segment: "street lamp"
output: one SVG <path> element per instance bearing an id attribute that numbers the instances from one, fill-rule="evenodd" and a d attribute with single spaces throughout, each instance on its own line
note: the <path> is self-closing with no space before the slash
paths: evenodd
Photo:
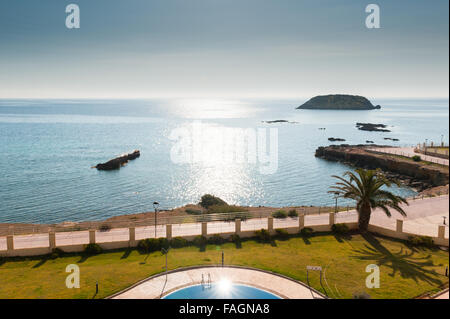
<path id="1" fill-rule="evenodd" d="M 335 197 L 335 214 L 337 214 L 337 201 L 339 196 L 339 192 L 336 192 L 334 193 Z"/>
<path id="2" fill-rule="evenodd" d="M 155 221 L 155 238 L 157 238 L 157 211 L 159 204 L 159 203 L 155 201 L 156 202 L 153 202 L 154 211 Z"/>

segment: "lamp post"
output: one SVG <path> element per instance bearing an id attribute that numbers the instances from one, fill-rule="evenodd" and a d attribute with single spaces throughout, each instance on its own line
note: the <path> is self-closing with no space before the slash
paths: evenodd
<path id="1" fill-rule="evenodd" d="M 335 197 L 335 214 L 337 214 L 337 203 L 339 195 L 339 192 L 336 192 L 334 193 Z"/>
<path id="2" fill-rule="evenodd" d="M 159 203 L 155 201 L 156 202 L 153 202 L 154 211 L 155 221 L 155 238 L 157 238 L 157 211 L 159 204 Z"/>

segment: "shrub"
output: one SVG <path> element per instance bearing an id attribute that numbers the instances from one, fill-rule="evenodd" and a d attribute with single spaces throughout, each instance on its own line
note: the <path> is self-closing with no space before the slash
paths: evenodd
<path id="1" fill-rule="evenodd" d="M 185 247 L 189 245 L 189 242 L 185 239 L 180 237 L 176 237 L 172 239 L 171 238 L 170 245 L 171 247 L 176 248 L 180 248 Z"/>
<path id="2" fill-rule="evenodd" d="M 300 235 L 304 237 L 310 237 L 313 233 L 314 232 L 312 228 L 307 227 L 300 229 Z"/>
<path id="3" fill-rule="evenodd" d="M 209 238 L 208 242 L 209 244 L 218 245 L 222 245 L 225 241 L 224 237 L 223 239 L 219 234 L 215 234 Z"/>
<path id="4" fill-rule="evenodd" d="M 270 242 L 271 240 L 271 236 L 268 230 L 264 229 L 260 229 L 262 230 L 255 231 L 255 235 L 260 242 Z"/>
<path id="5" fill-rule="evenodd" d="M 409 236 L 407 241 L 410 245 L 417 246 L 433 247 L 434 246 L 434 242 L 432 238 L 428 236 Z"/>
<path id="6" fill-rule="evenodd" d="M 422 161 L 421 160 L 421 156 L 417 155 L 413 155 L 415 156 L 412 156 L 413 161 L 418 162 Z"/>
<path id="7" fill-rule="evenodd" d="M 291 209 L 288 213 L 288 216 L 291 217 L 298 217 L 298 214 L 296 210 L 295 209 Z"/>
<path id="8" fill-rule="evenodd" d="M 276 234 L 277 238 L 279 238 L 281 240 L 287 240 L 289 238 L 289 234 L 286 230 L 282 229 L 276 229 Z"/>
<path id="9" fill-rule="evenodd" d="M 185 212 L 188 214 L 197 215 L 201 215 L 202 213 L 202 211 L 200 210 L 188 208 L 184 210 L 186 211 Z"/>
<path id="10" fill-rule="evenodd" d="M 84 253 L 90 255 L 100 254 L 102 251 L 102 249 L 98 244 L 92 243 L 90 244 L 85 245 L 84 249 Z"/>
<path id="11" fill-rule="evenodd" d="M 59 257 L 63 256 L 64 252 L 62 249 L 58 248 L 54 248 L 51 253 L 49 257 L 51 259 L 55 259 Z"/>
<path id="12" fill-rule="evenodd" d="M 111 226 L 107 224 L 104 224 L 99 227 L 99 231 L 103 232 L 107 232 L 107 231 L 111 230 Z"/>
<path id="13" fill-rule="evenodd" d="M 286 218 L 287 218 L 287 213 L 283 210 L 279 210 L 277 211 L 273 213 L 272 212 L 272 217 L 281 219 Z"/>
<path id="14" fill-rule="evenodd" d="M 349 231 L 348 225 L 340 223 L 342 224 L 333 224 L 332 227 L 332 232 L 336 234 L 343 235 L 347 234 Z"/>
<path id="15" fill-rule="evenodd" d="M 200 235 L 195 237 L 193 242 L 195 246 L 199 247 L 201 248 L 206 246 L 207 244 L 207 238 L 204 236 Z"/>
<path id="16" fill-rule="evenodd" d="M 159 240 L 161 239 L 150 238 L 149 238 L 139 241 L 137 248 L 141 251 L 149 253 L 150 252 L 158 251 L 161 249 L 161 245 L 162 241 Z"/>
<path id="17" fill-rule="evenodd" d="M 208 208 L 213 205 L 227 205 L 227 203 L 221 199 L 215 196 L 208 194 L 206 194 L 201 197 L 200 205 L 205 208 Z"/>
<path id="18" fill-rule="evenodd" d="M 230 236 L 230 241 L 236 244 L 242 243 L 240 242 L 242 241 L 239 235 L 235 234 L 234 234 Z"/>
<path id="19" fill-rule="evenodd" d="M 164 238 L 159 238 L 158 241 L 159 248 L 158 250 L 164 249 L 163 248 L 167 250 L 168 249 L 169 249 L 170 244 L 168 239 Z"/>

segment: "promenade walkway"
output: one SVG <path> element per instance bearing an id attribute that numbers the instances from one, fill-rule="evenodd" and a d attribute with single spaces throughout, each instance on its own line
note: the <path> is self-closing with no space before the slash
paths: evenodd
<path id="1" fill-rule="evenodd" d="M 420 235 L 433 236 L 438 236 L 438 225 L 444 225 L 444 216 L 446 221 L 445 228 L 445 238 L 449 238 L 449 195 L 436 197 L 410 200 L 410 206 L 402 205 L 408 216 L 403 217 L 395 211 L 390 219 L 380 210 L 375 210 L 372 214 L 370 224 L 396 230 L 396 219 L 403 220 L 403 231 Z M 41 234 L 19 235 L 14 236 L 14 249 L 20 249 L 27 248 L 48 247 L 50 236 L 46 233 Z M 89 231 L 73 231 L 56 233 L 56 246 L 76 245 L 89 243 Z M 129 228 L 115 228 L 108 231 L 96 231 L 96 243 L 123 241 L 129 240 Z M 193 236 L 201 234 L 201 223 L 187 223 L 172 225 L 172 237 L 183 236 Z M 235 231 L 235 222 L 218 221 L 207 223 L 208 234 L 225 233 L 231 233 Z M 254 218 L 241 222 L 241 231 L 253 231 L 268 227 L 268 218 Z M 317 225 L 327 225 L 329 221 L 329 213 L 305 215 L 305 227 Z M 135 239 L 155 238 L 155 226 L 143 226 L 135 228 Z M 340 212 L 336 214 L 335 223 L 357 222 L 357 212 L 352 210 L 348 212 Z M 281 228 L 298 227 L 298 218 L 288 218 L 284 219 L 274 219 L 274 228 Z M 156 231 L 156 237 L 166 237 L 166 225 L 158 225 Z M 6 237 L 0 237 L 0 251 L 7 249 Z"/>
<path id="2" fill-rule="evenodd" d="M 390 154 L 408 157 L 412 158 L 412 157 L 417 155 L 421 157 L 421 159 L 426 161 L 443 165 L 449 166 L 449 161 L 450 160 L 441 158 L 428 155 L 426 155 L 414 152 L 414 147 L 383 147 L 379 148 L 371 148 L 368 150 L 372 150 L 377 152 Z"/>

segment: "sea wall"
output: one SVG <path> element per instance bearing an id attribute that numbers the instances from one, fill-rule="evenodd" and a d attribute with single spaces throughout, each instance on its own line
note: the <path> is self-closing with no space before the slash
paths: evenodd
<path id="1" fill-rule="evenodd" d="M 400 175 L 402 177 L 406 177 L 407 183 L 421 191 L 428 188 L 438 186 L 443 186 L 449 184 L 449 172 L 448 168 L 416 162 L 387 154 L 379 154 L 370 152 L 366 147 L 359 146 L 340 145 L 342 146 L 335 146 L 319 147 L 316 151 L 315 156 L 326 160 L 343 162 L 348 164 L 367 169 L 380 169 L 386 172 Z"/>

